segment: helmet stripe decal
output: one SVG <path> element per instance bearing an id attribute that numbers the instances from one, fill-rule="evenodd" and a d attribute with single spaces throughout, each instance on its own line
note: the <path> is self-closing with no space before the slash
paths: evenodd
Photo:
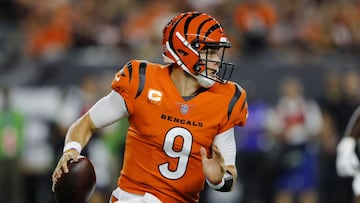
<path id="1" fill-rule="evenodd" d="M 205 35 L 206 37 L 211 34 L 214 30 L 223 28 L 218 24 L 216 24 L 214 25 L 209 29 Z"/>
<path id="2" fill-rule="evenodd" d="M 195 18 L 201 14 L 199 13 L 193 13 L 193 15 L 188 17 L 185 22 L 184 25 L 184 33 L 188 33 L 189 25 L 191 21 Z M 187 39 L 187 35 L 185 35 L 186 40 Z"/>
<path id="3" fill-rule="evenodd" d="M 163 30 L 163 34 L 166 33 L 167 30 L 171 24 L 172 23 L 173 23 L 176 18 L 177 17 L 173 17 L 166 25 Z M 180 19 L 182 19 L 185 15 L 185 13 L 183 13 Z"/>
<path id="4" fill-rule="evenodd" d="M 169 40 L 169 45 L 172 50 L 174 50 L 174 46 L 172 42 L 173 42 L 173 38 L 172 40 L 174 33 L 175 29 L 179 23 L 183 18 L 187 16 L 188 15 L 183 15 L 179 20 L 178 19 L 176 23 L 173 27 L 171 31 L 170 29 L 169 39 L 168 42 Z"/>
<path id="5" fill-rule="evenodd" d="M 200 32 L 201 30 L 204 25 L 208 22 L 212 20 L 212 18 L 208 18 L 208 19 L 202 22 L 199 26 L 197 30 L 197 39 L 199 42 L 200 38 L 199 40 Z"/>
<path id="6" fill-rule="evenodd" d="M 176 32 L 176 35 L 179 39 L 184 45 L 185 46 L 189 49 L 195 54 L 198 55 L 198 52 L 194 49 L 192 47 L 190 43 L 178 32 Z"/>
<path id="7" fill-rule="evenodd" d="M 144 88 L 145 82 L 145 72 L 147 64 L 146 62 L 142 62 L 140 63 L 139 72 L 139 85 L 137 93 L 135 97 L 136 98 L 141 94 Z"/>

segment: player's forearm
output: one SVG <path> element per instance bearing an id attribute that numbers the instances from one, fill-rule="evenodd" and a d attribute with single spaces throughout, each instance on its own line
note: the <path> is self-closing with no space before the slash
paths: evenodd
<path id="1" fill-rule="evenodd" d="M 81 145 L 82 149 L 88 142 L 92 135 L 96 130 L 96 128 L 93 123 L 88 113 L 85 114 L 85 115 L 80 118 L 70 126 L 65 138 L 65 145 L 71 142 L 77 142 Z"/>

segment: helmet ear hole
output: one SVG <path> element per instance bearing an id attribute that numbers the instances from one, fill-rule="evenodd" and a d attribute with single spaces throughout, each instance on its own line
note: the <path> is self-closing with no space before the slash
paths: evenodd
<path id="1" fill-rule="evenodd" d="M 197 50 L 199 50 L 200 46 L 200 43 L 198 42 L 194 42 L 190 45 L 193 45 L 191 46 Z"/>
<path id="2" fill-rule="evenodd" d="M 202 68 L 203 64 L 197 63 L 196 63 L 193 68 L 193 71 L 196 73 L 201 73 L 202 72 Z"/>

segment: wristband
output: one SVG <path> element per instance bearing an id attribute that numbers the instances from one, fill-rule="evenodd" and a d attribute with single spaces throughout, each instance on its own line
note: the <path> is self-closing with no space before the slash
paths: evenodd
<path id="1" fill-rule="evenodd" d="M 223 177 L 220 183 L 216 184 L 211 183 L 207 178 L 206 180 L 207 184 L 212 188 L 216 190 L 217 190 L 223 187 L 225 183 L 225 181 L 224 177 Z"/>
<path id="2" fill-rule="evenodd" d="M 207 184 L 212 188 L 218 191 L 223 192 L 227 192 L 231 191 L 231 190 L 233 183 L 233 178 L 232 174 L 228 171 L 226 171 L 220 183 L 218 184 L 214 184 L 209 181 L 206 179 Z"/>
<path id="3" fill-rule="evenodd" d="M 74 150 L 75 150 L 80 154 L 82 149 L 81 144 L 75 141 L 71 141 L 73 142 L 70 142 L 66 144 L 65 145 L 63 149 L 63 153 L 64 152 L 71 149 Z"/>

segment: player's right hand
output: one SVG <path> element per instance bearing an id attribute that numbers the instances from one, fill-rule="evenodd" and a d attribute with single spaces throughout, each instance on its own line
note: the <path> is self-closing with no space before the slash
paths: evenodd
<path id="1" fill-rule="evenodd" d="M 60 178 L 63 173 L 68 173 L 69 171 L 67 163 L 70 161 L 72 161 L 77 162 L 80 156 L 79 152 L 73 149 L 72 149 L 65 151 L 62 155 L 62 156 L 59 160 L 57 165 L 52 175 L 52 181 L 55 182 L 56 182 L 58 178 Z"/>
<path id="2" fill-rule="evenodd" d="M 354 176 L 360 172 L 360 163 L 355 152 L 356 140 L 353 138 L 349 136 L 345 137 L 343 137 L 337 147 L 336 167 L 338 175 L 344 177 L 352 177 Z"/>

